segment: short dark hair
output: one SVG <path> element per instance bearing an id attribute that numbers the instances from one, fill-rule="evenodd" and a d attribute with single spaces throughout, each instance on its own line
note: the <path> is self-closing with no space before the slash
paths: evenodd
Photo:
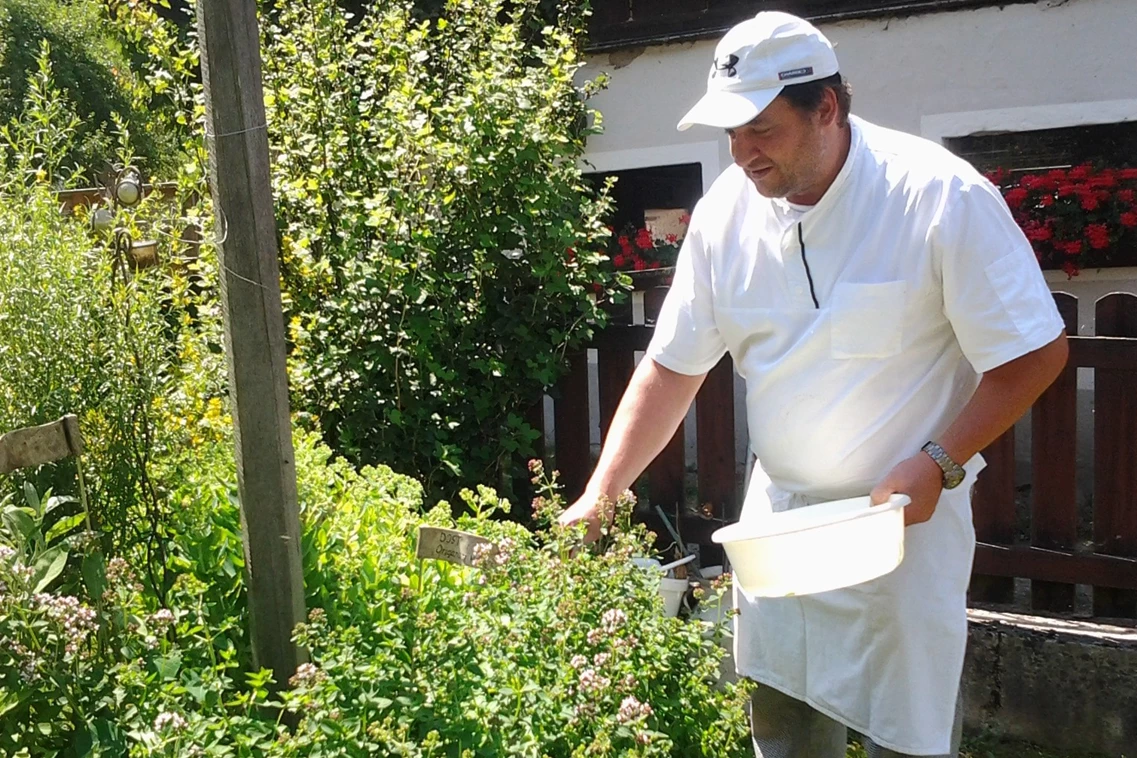
<path id="1" fill-rule="evenodd" d="M 838 122 L 840 126 L 846 126 L 850 112 L 852 92 L 851 86 L 839 72 L 831 76 L 809 82 L 785 86 L 779 96 L 785 98 L 791 105 L 800 110 L 811 113 L 817 110 L 821 106 L 825 89 L 833 89 L 836 96 L 838 107 Z"/>

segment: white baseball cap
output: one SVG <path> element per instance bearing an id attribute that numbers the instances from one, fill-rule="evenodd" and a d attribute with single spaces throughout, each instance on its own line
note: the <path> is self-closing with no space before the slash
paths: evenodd
<path id="1" fill-rule="evenodd" d="M 740 126 L 754 119 L 775 99 L 785 86 L 822 79 L 838 73 L 838 63 L 832 44 L 815 26 L 800 18 L 784 12 L 766 11 L 731 28 L 716 46 L 715 55 L 708 78 L 707 92 L 680 121 L 677 128 L 682 131 L 696 124 L 730 129 Z"/>

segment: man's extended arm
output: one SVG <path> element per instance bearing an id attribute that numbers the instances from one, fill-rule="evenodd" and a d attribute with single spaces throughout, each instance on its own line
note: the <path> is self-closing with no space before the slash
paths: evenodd
<path id="1" fill-rule="evenodd" d="M 608 431 L 598 464 L 583 494 L 560 518 L 562 525 L 584 521 L 588 523 L 588 538 L 593 539 L 599 535 L 600 519 L 609 515 L 600 511 L 600 504 L 604 498 L 613 501 L 628 488 L 665 446 L 686 414 L 706 375 L 684 375 L 665 368 L 648 357 L 640 362 L 621 400 Z"/>

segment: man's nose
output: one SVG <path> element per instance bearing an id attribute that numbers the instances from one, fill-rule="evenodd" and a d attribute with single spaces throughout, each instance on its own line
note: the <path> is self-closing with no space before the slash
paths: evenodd
<path id="1" fill-rule="evenodd" d="M 731 152 L 735 163 L 743 167 L 750 165 L 760 154 L 760 150 L 754 141 L 743 136 L 735 135 L 731 140 Z"/>

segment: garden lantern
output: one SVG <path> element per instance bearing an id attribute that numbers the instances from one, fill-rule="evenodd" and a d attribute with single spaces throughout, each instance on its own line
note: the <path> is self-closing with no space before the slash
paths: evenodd
<path id="1" fill-rule="evenodd" d="M 140 176 L 137 170 L 132 167 L 127 167 L 122 170 L 117 177 L 114 189 L 115 200 L 125 206 L 130 207 L 136 205 L 142 198 L 142 185 Z"/>

